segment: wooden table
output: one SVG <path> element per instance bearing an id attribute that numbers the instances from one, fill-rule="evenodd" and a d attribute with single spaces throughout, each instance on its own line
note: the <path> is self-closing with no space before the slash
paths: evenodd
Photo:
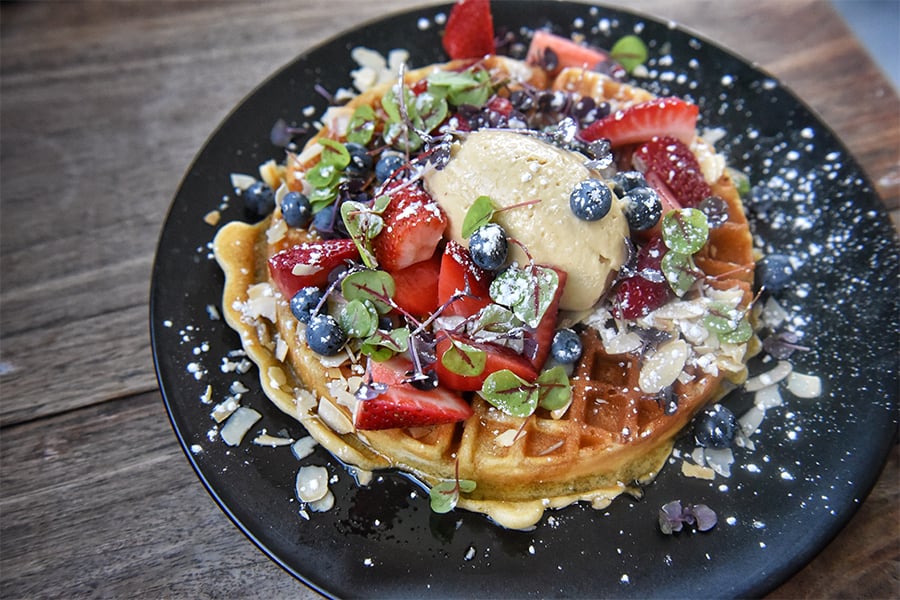
<path id="1" fill-rule="evenodd" d="M 0 492 L 0 594 L 4 597 L 140 596 L 159 597 L 311 597 L 315 595 L 254 549 L 210 499 L 185 459 L 168 423 L 153 369 L 147 324 L 150 275 L 157 236 L 181 177 L 209 133 L 256 84 L 296 55 L 343 29 L 411 5 L 404 0 L 291 0 L 258 2 L 24 2 L 0 4 L 2 35 L 2 183 L 0 408 L 2 477 Z M 682 23 L 765 67 L 798 93 L 833 127 L 868 173 L 896 221 L 900 211 L 900 99 L 828 3 L 815 0 L 716 1 L 708 0 L 633 0 L 629 7 Z M 773 597 L 900 596 L 900 464 L 896 447 L 877 486 L 846 529 L 818 558 L 774 593 Z"/>

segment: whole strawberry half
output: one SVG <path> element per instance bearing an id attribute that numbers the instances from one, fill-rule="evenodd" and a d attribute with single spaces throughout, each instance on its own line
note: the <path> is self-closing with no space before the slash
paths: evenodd
<path id="1" fill-rule="evenodd" d="M 581 137 L 589 142 L 607 138 L 613 148 L 625 145 L 647 141 L 656 136 L 670 136 L 689 144 L 695 135 L 699 108 L 695 105 L 679 98 L 668 97 L 654 99 L 640 103 L 596 121 L 581 131 Z"/>
<path id="2" fill-rule="evenodd" d="M 451 10 L 443 38 L 443 47 L 451 59 L 477 59 L 494 53 L 495 49 L 493 22 L 489 0 L 458 0 Z"/>
<path id="3" fill-rule="evenodd" d="M 268 268 L 271 276 L 286 299 L 292 298 L 300 289 L 312 286 L 321 287 L 327 284 L 330 273 L 336 268 L 343 265 L 349 260 L 359 260 L 359 252 L 354 242 L 349 239 L 333 239 L 307 242 L 280 251 L 268 259 Z"/>
<path id="4" fill-rule="evenodd" d="M 538 371 L 528 358 L 506 347 L 491 343 L 474 341 L 460 335 L 453 334 L 452 339 L 485 352 L 485 366 L 481 373 L 470 375 L 463 375 L 453 372 L 444 365 L 441 360 L 442 355 L 451 348 L 451 334 L 444 332 L 439 332 L 436 348 L 437 359 L 435 367 L 440 385 L 453 390 L 464 391 L 474 391 L 481 390 L 484 381 L 491 373 L 501 370 L 507 369 L 529 382 L 534 381 L 538 375 Z"/>
<path id="5" fill-rule="evenodd" d="M 380 267 L 385 270 L 392 273 L 416 263 L 429 259 L 433 256 L 446 228 L 447 219 L 441 208 L 420 185 L 413 184 L 387 192 L 391 199 L 382 216 L 384 223 L 382 230 L 373 240 L 373 251 Z"/>
<path id="6" fill-rule="evenodd" d="M 639 250 L 635 268 L 635 274 L 619 282 L 616 289 L 615 309 L 618 317 L 631 320 L 642 317 L 663 305 L 669 298 L 672 292 L 670 286 L 662 274 L 661 263 L 667 249 L 661 236 L 657 236 L 652 239 Z"/>
<path id="7" fill-rule="evenodd" d="M 370 361 L 366 378 L 371 382 L 385 386 L 385 390 L 369 399 L 358 401 L 354 415 L 354 424 L 358 430 L 377 430 L 435 425 L 462 421 L 470 417 L 473 413 L 471 406 L 457 394 L 442 388 L 426 391 L 421 390 L 404 381 L 413 364 L 408 360 L 397 356 L 385 362 Z"/>
<path id="8" fill-rule="evenodd" d="M 695 207 L 702 201 L 712 195 L 712 191 L 703 174 L 697 159 L 688 146 L 676 138 L 666 136 L 655 137 L 639 146 L 635 151 L 632 158 L 634 165 L 644 172 L 649 182 L 658 188 L 662 182 L 682 207 Z"/>

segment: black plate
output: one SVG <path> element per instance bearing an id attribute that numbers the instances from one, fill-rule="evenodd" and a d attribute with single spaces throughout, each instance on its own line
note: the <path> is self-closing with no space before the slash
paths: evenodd
<path id="1" fill-rule="evenodd" d="M 845 148 L 807 107 L 774 79 L 719 47 L 669 24 L 615 10 L 555 1 L 530 3 L 527 12 L 514 3 L 494 2 L 495 25 L 512 30 L 551 24 L 561 34 L 578 28 L 602 48 L 634 30 L 651 45 L 650 87 L 659 93 L 685 95 L 700 104 L 703 124 L 725 129 L 720 149 L 758 185 L 748 207 L 765 250 L 789 253 L 802 261 L 795 288 L 780 295 L 813 351 L 794 356 L 796 370 L 822 376 L 825 393 L 816 401 L 787 397 L 786 406 L 768 411 L 754 454 L 739 450 L 732 478 L 707 482 L 682 476 L 676 463 L 665 469 L 640 502 L 623 496 L 602 512 L 579 506 L 548 514 L 534 532 L 504 531 L 479 515 L 458 511 L 441 516 L 430 513 L 426 494 L 401 475 L 385 474 L 367 487 L 358 487 L 341 465 L 321 449 L 301 464 L 326 464 L 335 476 L 336 508 L 301 519 L 292 486 L 299 463 L 287 448 L 262 448 L 249 442 L 259 428 L 302 436 L 301 426 L 272 408 L 261 394 L 255 368 L 244 374 L 222 372 L 222 358 L 241 344 L 224 322 L 210 318 L 207 307 L 219 305 L 223 278 L 208 248 L 217 228 L 204 224 L 203 216 L 232 194 L 230 173 L 255 173 L 258 163 L 284 155 L 267 141 L 271 127 L 278 118 L 299 124 L 307 119 L 298 111 L 311 104 L 320 116 L 326 105 L 315 84 L 330 90 L 350 86 L 351 48 L 360 45 L 386 53 L 397 46 L 411 50 L 413 67 L 443 59 L 435 17 L 449 7 L 428 8 L 399 14 L 348 32 L 296 59 L 253 92 L 219 127 L 187 173 L 162 231 L 153 275 L 151 330 L 159 380 L 172 423 L 187 456 L 211 494 L 242 531 L 286 570 L 321 592 L 337 596 L 634 596 L 708 597 L 760 595 L 778 585 L 804 565 L 838 533 L 875 483 L 897 431 L 898 253 L 895 233 L 874 190 Z M 230 450 L 220 439 L 209 439 L 210 407 L 198 399 L 209 384 L 218 402 L 236 379 L 252 390 L 241 401 L 265 415 L 239 448 Z M 659 506 L 674 499 L 711 505 L 721 521 L 710 533 L 663 536 L 656 525 Z M 245 218 L 239 200 L 230 201 L 221 222 Z M 750 400 L 738 394 L 727 400 L 739 409 Z M 205 371 L 197 379 L 190 364 Z"/>

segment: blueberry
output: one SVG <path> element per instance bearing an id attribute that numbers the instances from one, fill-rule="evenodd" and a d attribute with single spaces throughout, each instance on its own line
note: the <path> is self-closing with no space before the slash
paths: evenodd
<path id="1" fill-rule="evenodd" d="M 770 291 L 779 291 L 783 289 L 791 282 L 794 272 L 789 257 L 782 254 L 773 253 L 765 256 L 757 265 L 757 275 L 760 284 Z"/>
<path id="2" fill-rule="evenodd" d="M 364 177 L 373 169 L 373 160 L 367 149 L 361 145 L 353 142 L 349 142 L 344 145 L 350 156 L 350 162 L 344 172 L 351 177 Z"/>
<path id="3" fill-rule="evenodd" d="M 346 341 L 346 335 L 340 327 L 336 319 L 330 315 L 326 314 L 318 314 L 311 316 L 306 331 L 306 340 L 309 348 L 318 354 L 326 356 L 334 355 L 339 351 Z"/>
<path id="4" fill-rule="evenodd" d="M 321 232 L 332 232 L 334 227 L 335 205 L 333 204 L 325 207 L 315 214 L 312 223 L 313 228 Z"/>
<path id="5" fill-rule="evenodd" d="M 439 384 L 437 373 L 434 369 L 429 371 L 417 374 L 411 373 L 410 376 L 409 383 L 416 388 L 425 391 L 431 391 L 437 388 Z"/>
<path id="6" fill-rule="evenodd" d="M 656 191 L 649 187 L 633 187 L 623 197 L 624 202 L 623 211 L 631 229 L 637 231 L 644 231 L 652 228 L 658 223 L 662 212 L 662 204 Z"/>
<path id="7" fill-rule="evenodd" d="M 484 270 L 493 271 L 501 267 L 506 260 L 508 252 L 508 241 L 505 232 L 501 226 L 495 223 L 489 223 L 478 228 L 469 239 L 469 251 L 473 262 Z"/>
<path id="8" fill-rule="evenodd" d="M 320 302 L 323 295 L 321 290 L 315 286 L 311 286 L 300 289 L 292 298 L 289 303 L 290 309 L 295 318 L 302 323 L 308 323 L 314 310 Z"/>
<path id="9" fill-rule="evenodd" d="M 648 184 L 643 173 L 636 171 L 620 171 L 613 176 L 612 181 L 616 195 L 621 198 L 628 194 L 632 190 L 639 187 L 648 187 Z"/>
<path id="10" fill-rule="evenodd" d="M 576 362 L 581 356 L 583 349 L 581 340 L 577 333 L 570 329 L 559 329 L 554 334 L 551 345 L 551 356 L 558 362 L 564 364 L 568 364 Z"/>
<path id="11" fill-rule="evenodd" d="M 737 421 L 734 414 L 727 408 L 717 403 L 703 412 L 696 418 L 694 426 L 694 435 L 697 445 L 702 447 L 723 449 L 731 446 L 737 427 Z"/>
<path id="12" fill-rule="evenodd" d="M 389 178 L 393 173 L 405 165 L 406 161 L 403 155 L 395 153 L 386 153 L 382 154 L 379 160 L 375 166 L 375 172 L 376 178 L 379 182 L 383 182 Z"/>
<path id="13" fill-rule="evenodd" d="M 714 195 L 706 198 L 701 201 L 698 207 L 706 216 L 710 228 L 718 228 L 725 224 L 729 218 L 729 207 L 727 203 L 723 198 Z"/>
<path id="14" fill-rule="evenodd" d="M 244 200 L 245 206 L 249 212 L 260 217 L 265 216 L 272 212 L 275 207 L 275 195 L 270 186 L 263 182 L 257 181 L 243 191 L 242 196 Z"/>
<path id="15" fill-rule="evenodd" d="M 293 191 L 288 193 L 283 197 L 281 207 L 282 215 L 287 225 L 297 228 L 307 228 L 312 219 L 312 209 L 311 204 L 307 196 L 299 192 Z"/>
<path id="16" fill-rule="evenodd" d="M 587 221 L 596 221 L 606 216 L 612 205 L 612 193 L 609 188 L 603 181 L 596 179 L 588 179 L 577 184 L 570 195 L 570 207 L 573 213 L 577 218 Z"/>

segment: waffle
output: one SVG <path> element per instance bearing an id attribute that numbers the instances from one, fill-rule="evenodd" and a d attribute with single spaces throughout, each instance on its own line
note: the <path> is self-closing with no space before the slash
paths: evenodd
<path id="1" fill-rule="evenodd" d="M 352 423 L 354 392 L 362 381 L 364 360 L 349 353 L 340 360 L 323 360 L 298 339 L 298 326 L 283 298 L 268 283 L 266 258 L 283 248 L 304 240 L 310 233 L 294 229 L 272 244 L 266 234 L 279 224 L 279 210 L 256 226 L 235 222 L 223 227 L 214 242 L 215 254 L 226 276 L 222 307 L 228 324 L 239 332 L 247 354 L 259 367 L 261 384 L 267 396 L 284 412 L 298 419 L 318 441 L 342 461 L 365 470 L 395 468 L 413 475 L 427 485 L 457 477 L 478 482 L 474 491 L 459 498 L 459 507 L 486 514 L 505 527 L 523 529 L 538 522 L 545 510 L 584 500 L 601 509 L 624 491 L 636 492 L 638 484 L 651 480 L 668 459 L 676 435 L 704 405 L 717 399 L 746 373 L 742 370 L 746 345 L 734 349 L 736 365 L 729 371 L 687 366 L 672 389 L 678 408 L 668 411 L 658 396 L 642 393 L 638 380 L 643 360 L 641 352 L 608 354 L 597 328 L 580 326 L 584 351 L 570 378 L 574 398 L 566 410 L 552 414 L 541 408 L 527 418 L 510 417 L 473 394 L 471 401 L 475 414 L 465 422 L 421 428 L 356 431 Z M 707 276 L 709 290 L 736 290 L 742 309 L 751 304 L 754 260 L 749 229 L 735 185 L 724 170 L 712 189 L 728 203 L 729 219 L 721 228 L 711 229 L 708 243 L 694 261 Z M 566 69 L 552 82 L 538 69 L 530 72 L 514 61 L 493 57 L 490 68 L 526 74 L 528 85 L 564 89 L 611 102 L 615 110 L 650 98 L 650 93 L 580 69 Z M 292 174 L 310 166 L 304 158 L 291 157 L 281 176 L 291 186 Z M 274 316 L 261 317 L 247 310 L 248 303 L 274 301 Z M 350 106 L 374 102 L 385 92 L 383 87 L 357 97 Z M 407 74 L 407 82 L 425 76 L 432 67 Z"/>

